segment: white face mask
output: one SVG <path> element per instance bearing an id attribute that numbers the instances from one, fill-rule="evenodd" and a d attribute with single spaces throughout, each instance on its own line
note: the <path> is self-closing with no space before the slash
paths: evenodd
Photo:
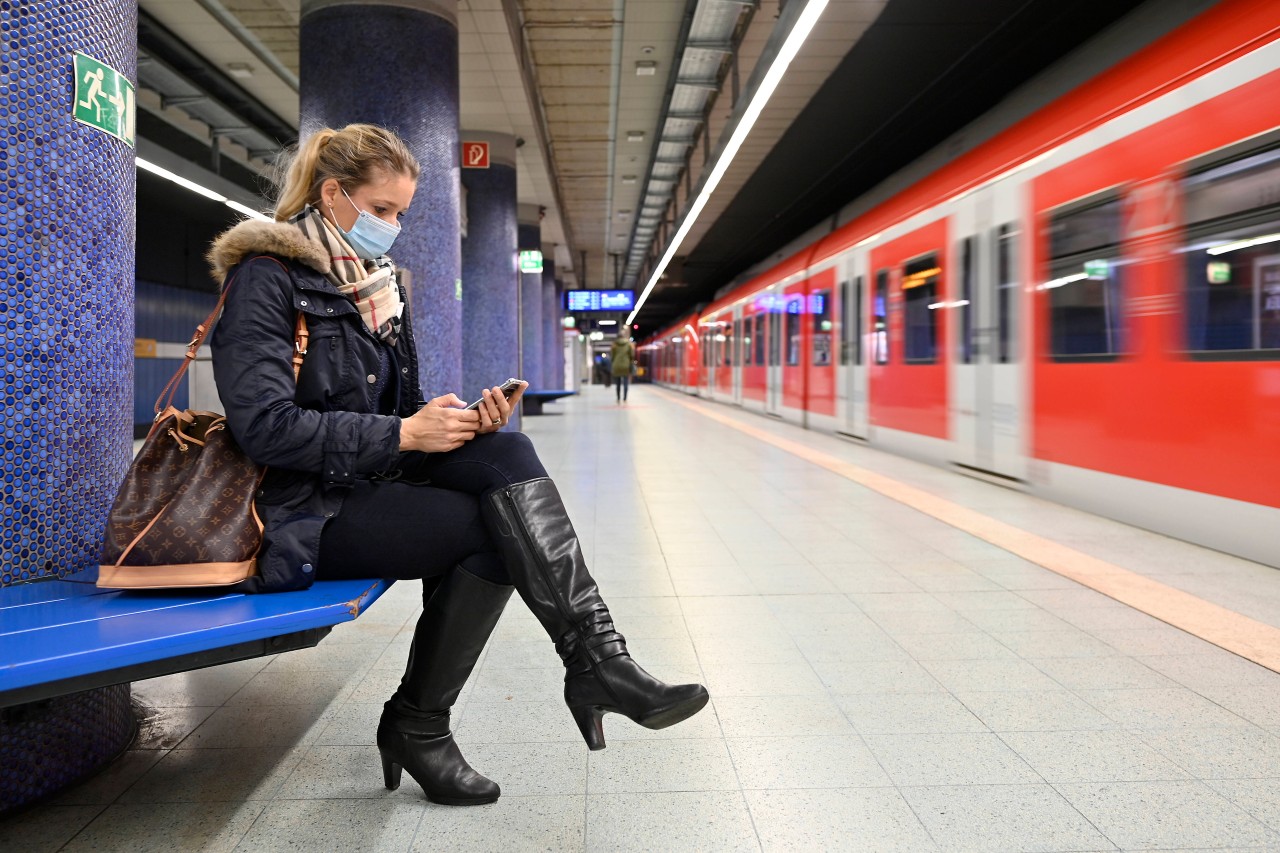
<path id="1" fill-rule="evenodd" d="M 391 224 L 358 207 L 343 188 L 342 193 L 358 212 L 357 220 L 349 231 L 337 226 L 349 244 L 363 260 L 373 260 L 386 254 L 391 248 L 401 230 L 399 226 Z"/>

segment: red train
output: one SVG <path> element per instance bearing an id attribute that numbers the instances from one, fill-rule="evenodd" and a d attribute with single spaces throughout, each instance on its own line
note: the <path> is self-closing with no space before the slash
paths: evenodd
<path id="1" fill-rule="evenodd" d="M 1227 0 L 1135 51 L 1016 122 L 1002 106 L 973 126 L 1004 128 L 958 158 L 927 157 L 840 213 L 841 228 L 805 238 L 785 257 L 643 343 L 642 356 L 656 382 L 814 428 L 863 439 L 877 447 L 994 476 L 1059 501 L 1280 567 L 1280 7 L 1276 0 Z M 1038 84 L 1053 85 L 1053 70 Z"/>

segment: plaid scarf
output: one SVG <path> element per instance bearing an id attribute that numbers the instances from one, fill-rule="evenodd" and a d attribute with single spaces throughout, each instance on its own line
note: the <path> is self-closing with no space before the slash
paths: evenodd
<path id="1" fill-rule="evenodd" d="M 354 302 L 367 328 L 377 337 L 390 345 L 394 345 L 400 332 L 404 305 L 401 301 L 395 267 L 386 256 L 367 262 L 359 258 L 346 242 L 337 228 L 314 207 L 310 205 L 289 220 L 306 236 L 324 247 L 331 259 L 331 268 L 326 277 L 342 293 Z"/>

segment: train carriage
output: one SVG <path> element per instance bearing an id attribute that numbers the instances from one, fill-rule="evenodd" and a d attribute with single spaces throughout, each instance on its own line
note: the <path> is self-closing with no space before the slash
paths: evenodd
<path id="1" fill-rule="evenodd" d="M 810 235 L 784 259 L 725 291 L 699 314 L 657 334 L 645 357 L 681 348 L 680 366 L 654 374 L 664 384 L 812 428 L 865 440 L 875 447 L 946 464 L 1114 517 L 1276 565 L 1280 556 L 1270 532 L 1280 521 L 1280 307 L 1280 3 L 1227 1 L 1123 58 L 939 169 L 887 179 L 875 202 L 855 201 L 831 233 Z"/>

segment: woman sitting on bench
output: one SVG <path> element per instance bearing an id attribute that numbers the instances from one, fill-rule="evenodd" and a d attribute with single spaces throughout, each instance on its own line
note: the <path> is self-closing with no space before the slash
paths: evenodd
<path id="1" fill-rule="evenodd" d="M 501 789 L 467 765 L 449 731 L 450 710 L 515 587 L 550 636 L 566 668 L 565 700 L 590 749 L 605 748 L 601 716 L 614 711 L 654 730 L 672 725 L 699 711 L 709 699 L 701 684 L 669 685 L 654 679 L 632 660 L 588 569 L 564 506 L 527 436 L 502 431 L 523 388 L 508 401 L 495 386 L 474 410 L 452 393 L 421 403 L 413 329 L 395 267 L 387 256 L 415 191 L 420 167 L 401 139 L 377 125 L 351 125 L 341 130 L 321 129 L 304 141 L 287 171 L 272 222 L 244 221 L 217 238 L 209 255 L 216 276 L 231 290 L 211 341 L 216 381 L 231 432 L 252 460 L 269 467 L 255 504 L 265 528 L 255 583 L 259 591 L 300 589 L 318 578 L 388 577 L 424 580 L 424 605 L 400 688 L 385 704 L 377 735 L 387 787 L 395 788 L 405 768 L 434 802 L 453 805 L 492 803 Z M 298 313 L 305 315 L 310 337 L 296 385 L 292 365 Z"/>

